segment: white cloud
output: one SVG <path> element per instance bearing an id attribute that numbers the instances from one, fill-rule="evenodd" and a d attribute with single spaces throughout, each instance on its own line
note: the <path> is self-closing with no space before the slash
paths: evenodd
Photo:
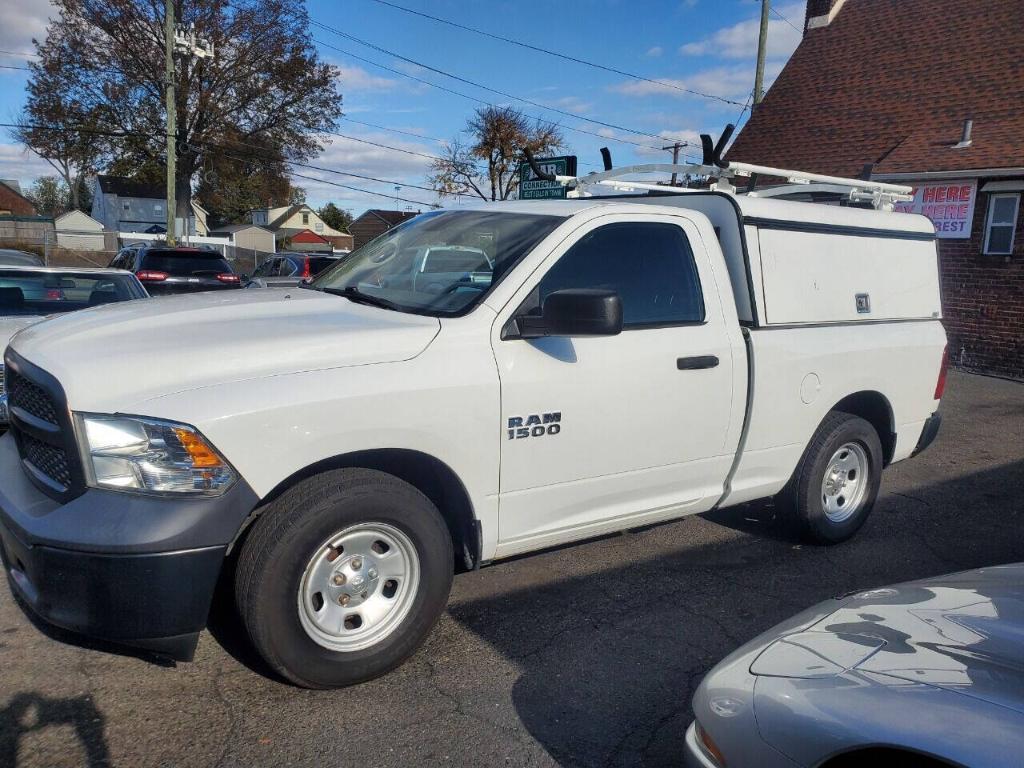
<path id="1" fill-rule="evenodd" d="M 318 179 L 294 178 L 294 184 L 305 188 L 310 205 L 318 206 L 328 201 L 335 201 L 340 207 L 352 209 L 356 216 L 367 208 L 394 208 L 395 182 L 403 186 L 399 196 L 429 203 L 436 203 L 436 196 L 431 192 L 406 188 L 410 184 L 426 186 L 425 179 L 431 160 L 427 158 L 403 153 L 348 139 L 332 137 L 332 142 L 319 157 L 308 162 L 313 165 L 384 179 L 388 182 L 376 182 L 349 176 L 303 168 L 294 168 L 297 173 Z M 411 139 L 404 140 L 393 135 L 379 132 L 354 133 L 350 128 L 345 133 L 382 144 L 424 154 L 437 154 L 437 148 Z M 375 195 L 369 195 L 341 188 L 334 184 L 344 184 L 384 194 L 391 200 Z M 399 203 L 403 209 L 408 204 Z"/>
<path id="2" fill-rule="evenodd" d="M 29 188 L 34 180 L 41 176 L 56 176 L 55 170 L 44 160 L 27 150 L 23 145 L 15 143 L 0 143 L 0 178 L 19 180 L 23 191 Z M 10 138 L 4 135 L 5 140 Z"/>
<path id="3" fill-rule="evenodd" d="M 399 84 L 397 80 L 376 76 L 359 66 L 352 66 L 338 65 L 339 71 L 339 77 L 342 93 L 365 90 L 382 91 L 390 91 L 395 89 Z"/>
<path id="4" fill-rule="evenodd" d="M 704 39 L 682 45 L 679 49 L 680 54 L 694 56 L 712 56 L 724 58 L 751 58 L 756 56 L 760 27 L 760 17 L 756 16 L 727 27 L 720 28 Z M 800 29 L 805 13 L 805 1 L 784 4 L 777 9 L 779 15 L 786 17 L 794 26 L 773 14 L 769 19 L 767 57 L 773 59 L 788 59 L 803 37 Z"/>
<path id="5" fill-rule="evenodd" d="M 593 110 L 593 102 L 587 101 L 578 96 L 569 95 L 550 101 L 544 103 L 562 110 L 578 114 L 586 114 Z"/>
<path id="6" fill-rule="evenodd" d="M 663 53 L 663 48 L 660 46 L 653 46 L 647 50 L 645 56 L 649 58 L 655 58 L 660 57 Z"/>
<path id="7" fill-rule="evenodd" d="M 663 139 L 666 146 L 678 141 L 687 145 L 681 151 L 680 163 L 684 162 L 695 157 L 687 158 L 688 155 L 700 157 L 700 133 L 696 130 L 689 128 L 684 128 L 677 130 L 662 130 L 657 134 Z M 639 147 L 634 150 L 637 155 L 648 156 L 655 156 L 664 158 L 664 162 L 671 162 L 670 150 L 663 150 L 653 147 Z"/>
<path id="8" fill-rule="evenodd" d="M 713 95 L 743 103 L 752 90 L 754 73 L 752 67 L 744 65 L 730 65 L 703 70 L 682 78 L 659 78 L 665 85 L 644 81 L 627 81 L 611 86 L 610 90 L 624 95 L 641 97 L 654 95 L 684 97 L 693 95 L 678 89 L 685 89 Z M 766 88 L 782 69 L 783 61 L 767 62 L 765 69 Z"/>
<path id="9" fill-rule="evenodd" d="M 0 5 L 0 49 L 22 52 L 33 52 L 32 38 L 42 41 L 45 37 L 48 17 L 58 15 L 48 0 L 4 0 Z"/>

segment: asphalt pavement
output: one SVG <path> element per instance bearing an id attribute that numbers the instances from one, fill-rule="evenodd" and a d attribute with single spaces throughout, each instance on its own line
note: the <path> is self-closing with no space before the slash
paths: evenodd
<path id="1" fill-rule="evenodd" d="M 314 692 L 296 689 L 268 677 L 238 639 L 228 613 L 220 612 L 215 633 L 204 632 L 194 664 L 170 665 L 72 639 L 31 622 L 0 583 L 0 766 L 318 766 L 512 765 L 541 766 L 679 765 L 692 692 L 705 672 L 726 653 L 784 618 L 820 600 L 857 589 L 974 567 L 1024 560 L 1024 384 L 951 372 L 939 439 L 925 454 L 887 470 L 878 504 L 866 527 L 848 544 L 829 548 L 801 545 L 788 538 L 774 521 L 771 505 L 762 504 L 697 517 L 510 561 L 457 577 L 448 610 L 422 650 L 402 668 L 379 680 L 342 691 Z"/>

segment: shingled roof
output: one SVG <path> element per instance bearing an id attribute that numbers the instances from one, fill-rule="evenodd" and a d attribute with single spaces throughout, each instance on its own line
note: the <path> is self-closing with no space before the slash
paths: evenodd
<path id="1" fill-rule="evenodd" d="M 807 29 L 802 42 L 728 152 L 728 159 L 843 176 L 860 175 L 865 164 L 873 164 L 874 177 L 894 174 L 1024 167 L 1024 3 L 1000 0 L 880 0 L 821 1 L 811 4 L 810 16 L 821 6 L 836 8 L 830 23 Z M 954 149 L 966 119 L 973 119 L 972 143 L 968 148 Z"/>
<path id="2" fill-rule="evenodd" d="M 166 193 L 165 186 L 148 182 L 144 182 L 124 177 L 105 175 L 98 175 L 97 178 L 100 188 L 103 193 L 115 194 L 119 197 L 127 197 L 149 199 L 166 199 Z"/>

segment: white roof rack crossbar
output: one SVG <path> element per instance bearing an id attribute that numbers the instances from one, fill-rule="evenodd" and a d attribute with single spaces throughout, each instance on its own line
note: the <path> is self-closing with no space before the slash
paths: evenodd
<path id="1" fill-rule="evenodd" d="M 545 175 L 537 166 L 531 153 L 524 150 L 527 160 L 538 177 L 557 182 L 568 188 L 572 197 L 589 197 L 586 187 L 592 185 L 608 186 L 624 191 L 643 190 L 675 194 L 684 194 L 695 190 L 628 180 L 622 177 L 639 174 L 664 173 L 707 177 L 716 180 L 713 189 L 733 194 L 738 192 L 731 182 L 738 177 L 750 178 L 760 176 L 785 178 L 792 185 L 827 185 L 847 191 L 850 200 L 871 202 L 875 209 L 893 211 L 896 202 L 912 201 L 912 187 L 884 182 L 841 177 L 741 162 L 723 161 L 720 156 L 734 129 L 731 124 L 726 127 L 717 144 L 713 144 L 709 136 L 702 135 L 704 158 L 702 164 L 675 164 L 663 163 L 643 164 L 612 168 L 610 155 L 606 149 L 601 150 L 606 170 L 581 177 Z M 751 190 L 750 196 L 773 196 L 769 190 Z M 792 194 L 795 190 L 789 189 L 774 194 Z"/>

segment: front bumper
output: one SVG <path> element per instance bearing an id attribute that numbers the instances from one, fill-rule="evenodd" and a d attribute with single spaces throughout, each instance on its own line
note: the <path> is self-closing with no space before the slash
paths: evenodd
<path id="1" fill-rule="evenodd" d="M 257 503 L 255 493 L 241 480 L 219 498 L 171 498 L 92 489 L 63 505 L 40 492 L 25 476 L 12 435 L 0 436 L 0 555 L 12 589 L 44 621 L 87 636 L 151 650 L 182 660 L 190 660 L 207 617 L 227 547 Z"/>

